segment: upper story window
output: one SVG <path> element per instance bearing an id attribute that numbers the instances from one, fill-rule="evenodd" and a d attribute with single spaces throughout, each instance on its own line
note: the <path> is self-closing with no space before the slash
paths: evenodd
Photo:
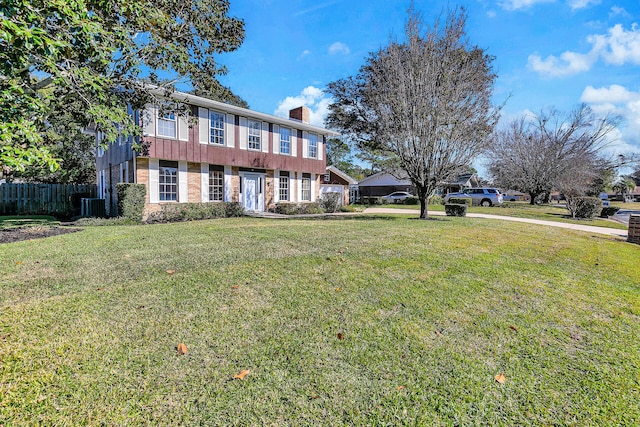
<path id="1" fill-rule="evenodd" d="M 210 143 L 214 144 L 225 145 L 224 136 L 225 114 L 213 111 L 210 111 L 209 115 L 210 129 Z"/>
<path id="2" fill-rule="evenodd" d="M 289 155 L 290 153 L 291 137 L 291 128 L 281 127 L 280 130 L 280 153 L 283 154 Z"/>
<path id="3" fill-rule="evenodd" d="M 248 120 L 248 149 L 259 150 L 261 149 L 261 134 L 262 124 L 260 121 Z"/>
<path id="4" fill-rule="evenodd" d="M 168 113 L 158 117 L 157 129 L 158 136 L 165 137 L 176 138 L 176 118 L 174 113 Z"/>
<path id="5" fill-rule="evenodd" d="M 315 134 L 309 134 L 309 144 L 308 157 L 313 158 L 317 158 L 318 151 L 317 142 L 317 135 Z"/>

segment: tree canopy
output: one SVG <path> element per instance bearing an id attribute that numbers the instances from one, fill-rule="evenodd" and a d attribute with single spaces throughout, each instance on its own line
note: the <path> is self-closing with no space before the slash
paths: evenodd
<path id="1" fill-rule="evenodd" d="M 619 122 L 619 117 L 615 116 L 597 117 L 588 106 L 583 104 L 567 114 L 551 109 L 532 117 L 524 117 L 511 121 L 507 127 L 496 132 L 488 155 L 489 161 L 489 172 L 497 184 L 505 188 L 518 190 L 529 194 L 533 205 L 539 195 L 549 195 L 552 190 L 562 191 L 566 196 L 587 194 L 614 166 L 601 156 L 601 150 L 608 142 L 608 138 Z"/>
<path id="2" fill-rule="evenodd" d="M 4 166 L 18 171 L 31 164 L 45 164 L 52 168 L 57 166 L 56 158 L 49 148 L 45 134 L 52 124 L 62 120 L 61 116 L 75 118 L 65 124 L 76 129 L 94 126 L 104 133 L 107 141 L 116 139 L 117 134 L 139 135 L 141 130 L 128 113 L 128 108 L 139 108 L 173 91 L 176 83 L 190 84 L 195 90 L 205 93 L 219 93 L 233 100 L 228 89 L 220 85 L 215 77 L 227 71 L 215 61 L 214 55 L 237 49 L 245 38 L 243 20 L 228 16 L 229 0 L 196 0 L 185 2 L 170 0 L 5 0 L 0 7 L 0 162 Z"/>
<path id="3" fill-rule="evenodd" d="M 432 27 L 426 27 L 420 14 L 410 8 L 403 42 L 392 39 L 388 46 L 370 54 L 357 75 L 329 83 L 328 91 L 336 101 L 329 108 L 327 124 L 345 135 L 361 150 L 381 158 L 383 167 L 392 173 L 408 177 L 416 188 L 421 205 L 420 218 L 427 218 L 426 204 L 437 187 L 469 166 L 475 157 L 485 149 L 487 141 L 498 119 L 499 111 L 490 103 L 495 75 L 491 67 L 492 59 L 484 50 L 470 44 L 466 37 L 466 12 L 461 8 L 448 13 L 446 19 L 438 19 Z"/>

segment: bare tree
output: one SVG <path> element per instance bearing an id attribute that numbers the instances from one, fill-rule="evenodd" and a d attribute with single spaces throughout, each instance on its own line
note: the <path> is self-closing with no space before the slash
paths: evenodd
<path id="1" fill-rule="evenodd" d="M 468 167 L 474 158 L 486 148 L 487 136 L 491 134 L 499 116 L 499 111 L 490 104 L 495 76 L 491 68 L 492 58 L 481 49 L 470 45 L 466 38 L 466 14 L 462 8 L 449 13 L 445 21 L 438 19 L 432 28 L 425 29 L 421 16 L 410 7 L 403 43 L 391 39 L 389 46 L 371 54 L 356 76 L 332 82 L 327 89 L 334 98 L 327 121 L 329 126 L 342 132 L 362 150 L 381 155 L 385 169 L 398 176 L 408 177 L 416 189 L 421 206 L 420 218 L 427 218 L 427 204 L 437 187 Z"/>
<path id="2" fill-rule="evenodd" d="M 558 190 L 569 196 L 585 194 L 595 180 L 607 166 L 607 162 L 601 155 L 601 150 L 609 141 L 609 136 L 619 123 L 619 117 L 615 116 L 596 117 L 588 106 L 582 104 L 566 116 L 555 110 L 548 110 L 534 117 L 523 117 L 513 121 L 505 128 L 495 132 L 489 154 L 489 173 L 498 185 L 528 193 L 533 205 L 538 196 Z"/>

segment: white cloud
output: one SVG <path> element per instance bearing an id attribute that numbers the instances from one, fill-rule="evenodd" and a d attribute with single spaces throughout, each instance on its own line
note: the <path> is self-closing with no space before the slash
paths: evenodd
<path id="1" fill-rule="evenodd" d="M 349 47 L 345 44 L 341 42 L 335 42 L 329 47 L 328 52 L 333 55 L 336 54 L 342 54 L 347 55 L 351 52 L 350 51 Z"/>
<path id="2" fill-rule="evenodd" d="M 328 107 L 331 102 L 331 98 L 325 96 L 321 89 L 313 86 L 308 86 L 302 90 L 301 94 L 294 96 L 287 96 L 284 100 L 280 101 L 277 108 L 274 112 L 276 116 L 288 118 L 290 110 L 301 106 L 307 106 L 310 110 L 310 123 L 319 126 L 324 126 L 324 120 L 328 113 Z"/>
<path id="3" fill-rule="evenodd" d="M 594 63 L 601 59 L 610 64 L 621 65 L 627 63 L 640 64 L 640 31 L 635 23 L 628 32 L 622 25 L 618 24 L 608 30 L 606 34 L 589 35 L 586 40 L 593 46 L 587 54 L 567 51 L 561 54 L 559 58 L 553 55 L 543 59 L 537 54 L 530 55 L 528 59 L 528 67 L 541 74 L 553 77 L 572 75 L 590 70 Z"/>
<path id="4" fill-rule="evenodd" d="M 601 0 L 569 0 L 569 4 L 573 11 L 574 10 L 582 9 L 599 4 Z"/>
<path id="5" fill-rule="evenodd" d="M 597 89 L 592 86 L 585 88 L 581 97 L 581 101 L 592 104 L 601 104 L 606 103 L 615 104 L 626 103 L 631 101 L 640 100 L 640 93 L 632 92 L 622 86 L 613 84 L 607 88 L 603 87 Z"/>
<path id="6" fill-rule="evenodd" d="M 597 56 L 581 54 L 567 51 L 560 55 L 560 58 L 551 55 L 543 60 L 538 54 L 529 55 L 528 62 L 529 67 L 540 74 L 547 75 L 553 77 L 557 77 L 576 74 L 580 72 L 588 71 L 596 60 Z"/>
<path id="7" fill-rule="evenodd" d="M 506 0 L 499 4 L 505 9 L 508 10 L 515 10 L 526 9 L 530 7 L 540 3 L 544 3 L 555 2 L 555 0 Z"/>
<path id="8" fill-rule="evenodd" d="M 311 51 L 306 49 L 295 59 L 298 61 L 311 54 Z"/>
<path id="9" fill-rule="evenodd" d="M 632 16 L 622 7 L 614 6 L 610 8 L 609 18 L 613 18 L 617 16 L 628 17 Z"/>

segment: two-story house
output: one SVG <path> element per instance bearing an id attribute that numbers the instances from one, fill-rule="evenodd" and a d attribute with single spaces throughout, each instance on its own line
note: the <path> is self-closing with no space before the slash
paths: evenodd
<path id="1" fill-rule="evenodd" d="M 116 203 L 115 184 L 119 182 L 144 183 L 147 187 L 146 212 L 152 212 L 165 203 L 207 202 L 230 201 L 238 202 L 248 211 L 266 211 L 277 202 L 315 202 L 320 194 L 320 182 L 326 171 L 326 138 L 338 134 L 309 123 L 309 111 L 305 106 L 290 110 L 290 118 L 282 118 L 183 93 L 175 93 L 175 98 L 188 104 L 190 117 L 173 114 L 159 115 L 159 107 L 150 105 L 143 111 L 133 113 L 144 129 L 142 141 L 146 149 L 141 153 L 135 153 L 131 147 L 131 141 L 121 140 L 114 142 L 107 151 L 98 148 L 96 157 L 98 188 L 99 195 L 106 200 L 107 212 L 115 215 Z"/>

